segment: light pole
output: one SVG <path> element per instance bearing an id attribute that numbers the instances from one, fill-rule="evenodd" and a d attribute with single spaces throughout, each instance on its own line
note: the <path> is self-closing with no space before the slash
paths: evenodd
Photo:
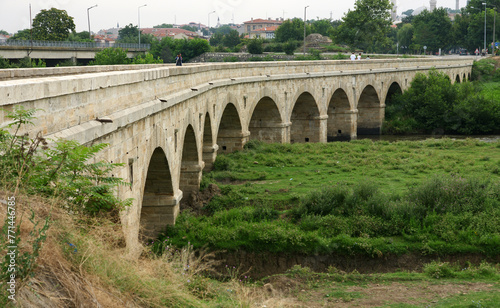
<path id="1" fill-rule="evenodd" d="M 88 23 L 89 35 L 89 39 L 92 40 L 90 27 L 90 23 L 89 10 L 95 7 L 97 7 L 97 4 L 88 8 L 87 9 Z"/>
<path id="2" fill-rule="evenodd" d="M 305 56 L 306 44 L 306 9 L 310 6 L 306 6 L 304 9 L 304 37 L 303 41 L 304 39 L 303 46 L 304 44 L 303 49 L 303 53 Z"/>
<path id="3" fill-rule="evenodd" d="M 484 30 L 484 49 L 486 54 L 486 56 L 488 52 L 486 48 L 486 2 L 481 3 L 484 5 L 485 13 Z"/>
<path id="4" fill-rule="evenodd" d="M 141 41 L 140 38 L 141 34 L 140 25 L 140 8 L 143 7 L 147 6 L 147 4 L 145 4 L 143 5 L 138 7 L 138 30 L 139 44 L 139 46 Z M 139 47 L 140 49 L 140 46 Z"/>
<path id="5" fill-rule="evenodd" d="M 208 31 L 210 35 L 210 15 L 216 12 L 217 11 L 211 11 L 213 12 L 209 12 L 208 15 Z"/>

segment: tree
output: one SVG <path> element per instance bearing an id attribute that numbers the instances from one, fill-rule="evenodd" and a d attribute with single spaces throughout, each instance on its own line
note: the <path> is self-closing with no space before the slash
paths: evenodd
<path id="1" fill-rule="evenodd" d="M 318 20 L 313 22 L 311 25 L 312 30 L 310 31 L 313 33 L 318 33 L 324 36 L 328 36 L 330 32 L 333 28 L 329 20 L 325 19 L 321 19 L 323 20 Z"/>
<path id="2" fill-rule="evenodd" d="M 222 44 L 224 37 L 225 36 L 221 33 L 214 33 L 210 38 L 210 45 L 213 46 L 218 46 Z"/>
<path id="3" fill-rule="evenodd" d="M 404 24 L 401 29 L 398 30 L 397 35 L 397 40 L 402 48 L 407 50 L 412 43 L 413 33 L 413 26 L 410 24 Z"/>
<path id="4" fill-rule="evenodd" d="M 92 42 L 92 41 L 89 37 L 89 32 L 88 31 L 84 31 L 80 32 L 71 32 L 68 38 L 69 41 L 86 42 Z"/>
<path id="5" fill-rule="evenodd" d="M 231 30 L 228 34 L 224 35 L 223 41 L 223 45 L 230 48 L 233 48 L 241 42 L 238 31 L 234 30 Z"/>
<path id="6" fill-rule="evenodd" d="M 23 29 L 25 30 L 20 30 L 15 34 L 8 39 L 9 40 L 30 40 L 31 38 L 31 33 L 30 29 Z"/>
<path id="7" fill-rule="evenodd" d="M 260 39 L 251 39 L 247 46 L 248 50 L 249 53 L 254 54 L 262 54 L 263 52 L 263 41 Z"/>
<path id="8" fill-rule="evenodd" d="M 151 47 L 150 52 L 154 57 L 158 57 L 163 60 L 164 63 L 170 63 L 174 62 L 175 56 L 180 53 L 182 54 L 183 58 L 183 62 L 187 62 L 191 59 L 204 53 L 210 51 L 210 45 L 206 40 L 197 38 L 189 40 L 185 39 L 173 39 L 168 37 L 164 37 L 161 41 L 153 41 Z"/>
<path id="9" fill-rule="evenodd" d="M 304 22 L 300 19 L 295 18 L 292 20 L 286 20 L 276 29 L 275 34 L 275 41 L 284 43 L 292 40 L 298 41 L 303 40 L 304 36 Z M 311 27 L 306 25 L 306 35 L 311 34 Z"/>
<path id="10" fill-rule="evenodd" d="M 139 30 L 137 26 L 135 26 L 130 23 L 130 24 L 119 30 L 118 35 L 118 39 L 117 41 L 121 43 L 133 43 L 138 42 L 138 32 Z"/>
<path id="11" fill-rule="evenodd" d="M 376 46 L 383 46 L 391 43 L 387 37 L 392 23 L 390 13 L 393 5 L 387 0 L 356 0 L 354 11 L 349 10 L 343 17 L 343 24 L 336 28 L 335 34 L 335 41 L 345 43 L 354 48 L 360 48 L 368 51 L 373 52 Z"/>
<path id="12" fill-rule="evenodd" d="M 73 19 L 73 17 L 69 16 L 65 10 L 59 10 L 55 8 L 51 8 L 50 10 L 41 10 L 41 12 L 37 14 L 33 20 L 33 39 L 38 40 L 65 41 L 68 37 L 70 32 L 75 31 L 75 25 Z"/>
<path id="13" fill-rule="evenodd" d="M 0 35 L 9 35 L 9 33 L 8 32 L 4 30 L 0 30 Z"/>
<path id="14" fill-rule="evenodd" d="M 426 10 L 415 17 L 413 22 L 414 32 L 414 42 L 423 46 L 427 46 L 427 50 L 430 51 L 437 52 L 439 48 L 448 48 L 451 41 L 452 32 L 451 30 L 452 26 L 451 21 L 445 9 L 439 8 L 430 12 Z"/>
<path id="15" fill-rule="evenodd" d="M 198 30 L 196 27 L 194 27 L 190 26 L 186 25 L 185 25 L 180 28 L 188 31 L 195 32 Z"/>
<path id="16" fill-rule="evenodd" d="M 164 23 L 160 25 L 153 26 L 153 28 L 173 28 L 173 25 L 171 24 L 166 24 Z"/>
<path id="17" fill-rule="evenodd" d="M 95 60 L 92 61 L 88 64 L 93 65 L 110 65 L 125 64 L 129 64 L 130 60 L 127 56 L 127 49 L 117 48 L 110 47 L 112 48 L 106 48 L 101 51 L 97 52 L 95 56 Z"/>

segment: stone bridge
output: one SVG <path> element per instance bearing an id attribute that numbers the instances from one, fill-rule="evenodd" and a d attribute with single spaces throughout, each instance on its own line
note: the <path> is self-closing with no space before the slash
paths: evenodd
<path id="1" fill-rule="evenodd" d="M 26 71 L 0 82 L 0 107 L 8 111 L 17 106 L 40 109 L 36 114 L 35 126 L 28 132 L 32 135 L 38 131 L 51 138 L 64 138 L 76 140 L 83 144 L 106 143 L 110 144 L 97 158 L 126 165 L 113 173 L 131 184 L 119 189 L 117 193 L 120 198 L 134 198 L 133 205 L 120 214 L 128 247 L 138 251 L 140 235 L 153 236 L 162 231 L 167 224 L 173 224 L 179 212 L 179 202 L 199 188 L 202 172 L 210 169 L 218 153 L 226 153 L 241 149 L 247 141 L 254 139 L 270 142 L 322 142 L 354 139 L 361 134 L 379 134 L 384 117 L 385 104 L 392 94 L 406 90 L 417 73 L 424 73 L 434 68 L 448 75 L 452 82 L 461 82 L 470 78 L 472 59 L 435 58 L 345 61 L 264 62 L 191 65 L 180 67 L 163 65 L 107 67 L 51 68 Z M 0 111 L 0 117 L 4 126 L 8 121 L 4 111 Z"/>

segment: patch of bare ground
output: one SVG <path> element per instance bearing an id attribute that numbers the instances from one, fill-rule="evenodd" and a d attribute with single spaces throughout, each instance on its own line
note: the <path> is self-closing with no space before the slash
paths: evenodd
<path id="1" fill-rule="evenodd" d="M 287 300 L 288 306 L 265 306 L 269 307 L 307 307 L 311 308 L 320 307 L 377 307 L 392 304 L 400 304 L 419 305 L 436 303 L 438 300 L 457 295 L 463 295 L 476 292 L 496 290 L 492 284 L 467 282 L 461 283 L 419 281 L 415 282 L 369 283 L 362 286 L 346 286 L 342 283 L 332 282 L 318 286 L 311 287 L 311 283 L 280 275 L 270 277 L 269 282 L 261 287 L 261 293 Z"/>

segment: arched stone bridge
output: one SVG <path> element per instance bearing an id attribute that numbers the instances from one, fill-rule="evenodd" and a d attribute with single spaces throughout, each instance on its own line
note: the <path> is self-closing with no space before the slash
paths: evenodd
<path id="1" fill-rule="evenodd" d="M 164 229 L 167 224 L 173 224 L 179 212 L 179 202 L 199 187 L 202 171 L 210 169 L 218 153 L 240 150 L 247 141 L 255 139 L 271 142 L 325 142 L 338 139 L 353 139 L 362 134 L 379 134 L 383 122 L 385 103 L 392 94 L 406 89 L 417 73 L 425 73 L 432 67 L 447 74 L 453 83 L 469 79 L 473 60 L 457 58 L 344 61 L 271 62 L 191 65 L 182 67 L 166 65 L 68 68 L 10 72 L 20 79 L 0 81 L 0 106 L 9 111 L 18 104 L 28 108 L 38 108 L 34 131 L 40 130 L 48 137 L 74 139 L 83 144 L 106 143 L 110 145 L 98 158 L 126 165 L 114 174 L 130 182 L 130 187 L 120 187 L 118 194 L 120 198 L 134 198 L 133 206 L 120 213 L 128 247 L 137 247 L 139 234 L 153 236 Z M 1 113 L 2 123 L 8 122 L 5 114 Z"/>

